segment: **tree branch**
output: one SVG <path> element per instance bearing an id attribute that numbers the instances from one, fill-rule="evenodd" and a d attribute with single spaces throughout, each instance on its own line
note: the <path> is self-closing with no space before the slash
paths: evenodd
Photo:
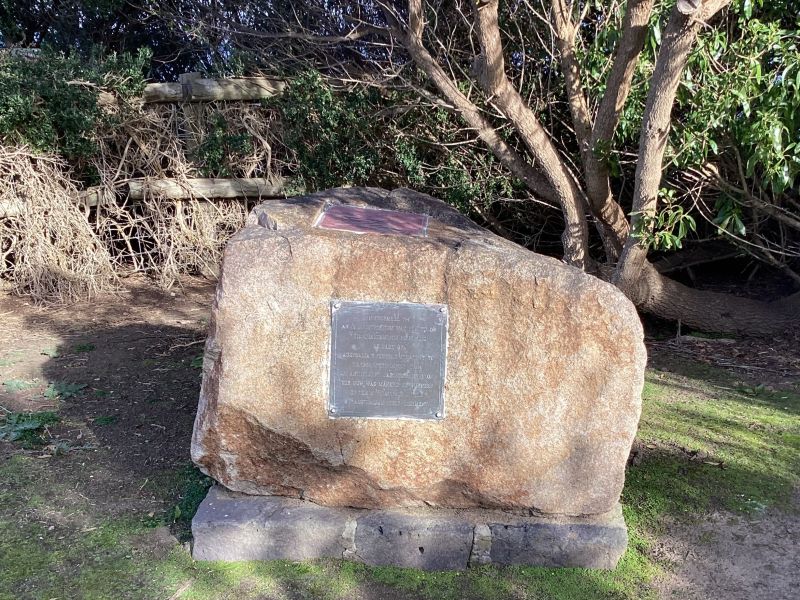
<path id="1" fill-rule="evenodd" d="M 623 210 L 613 197 L 610 187 L 608 168 L 605 153 L 609 151 L 615 130 L 631 88 L 631 84 L 637 62 L 645 41 L 654 0 L 629 0 L 623 21 L 621 37 L 616 49 L 611 70 L 606 83 L 606 90 L 600 102 L 584 157 L 587 195 L 595 215 L 603 226 L 607 257 L 611 263 L 617 259 L 629 234 L 629 225 Z"/>
<path id="2" fill-rule="evenodd" d="M 554 190 L 565 220 L 565 228 L 562 238 L 565 261 L 581 268 L 586 268 L 591 261 L 588 252 L 588 229 L 583 208 L 583 196 L 545 129 L 505 74 L 503 51 L 498 22 L 498 0 L 473 0 L 473 10 L 481 53 L 476 59 L 476 68 L 478 81 L 491 102 L 501 111 L 514 127 L 539 168 Z M 414 0 L 411 4 L 419 4 L 419 0 Z"/>
<path id="3" fill-rule="evenodd" d="M 641 229 L 645 218 L 656 215 L 658 194 L 661 178 L 663 157 L 668 139 L 671 122 L 671 113 L 677 89 L 688 58 L 702 24 L 730 2 L 730 0 L 706 0 L 692 15 L 685 14 L 677 7 L 672 11 L 657 58 L 644 113 L 636 175 L 631 226 L 634 231 Z M 636 304 L 638 299 L 636 280 L 643 279 L 644 268 L 649 265 L 646 260 L 646 250 L 637 237 L 629 236 L 614 275 L 614 281 Z"/>
<path id="4" fill-rule="evenodd" d="M 568 0 L 554 0 L 552 11 L 553 16 L 552 23 L 559 52 L 561 67 L 565 80 L 569 105 L 574 124 L 575 135 L 582 153 L 587 151 L 592 127 L 588 107 L 581 80 L 580 68 L 575 52 L 575 40 L 577 29 L 571 17 L 571 6 L 567 5 Z"/>
<path id="5" fill-rule="evenodd" d="M 545 199 L 556 202 L 557 198 L 547 181 L 511 147 L 502 139 L 495 128 L 486 120 L 476 105 L 463 94 L 423 45 L 422 38 L 424 23 L 421 0 L 410 0 L 409 5 L 410 22 L 414 24 L 414 28 L 409 27 L 407 31 L 397 30 L 395 34 L 417 65 L 428 77 L 444 98 L 476 133 L 503 165 L 516 177 L 523 181 L 531 192 Z M 387 15 L 387 20 L 391 19 L 395 27 L 400 27 L 393 15 Z"/>
<path id="6" fill-rule="evenodd" d="M 353 27 L 349 32 L 343 35 L 322 35 L 300 31 L 270 32 L 256 30 L 239 25 L 232 25 L 227 27 L 213 26 L 206 26 L 210 29 L 216 29 L 228 33 L 241 34 L 256 38 L 271 40 L 279 40 L 283 39 L 307 41 L 322 45 L 337 45 L 357 41 L 369 35 L 388 36 L 389 30 L 362 22 Z"/>

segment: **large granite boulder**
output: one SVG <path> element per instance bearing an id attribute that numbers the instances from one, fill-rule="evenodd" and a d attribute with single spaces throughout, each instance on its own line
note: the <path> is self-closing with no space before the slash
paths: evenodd
<path id="1" fill-rule="evenodd" d="M 615 510 L 623 484 L 626 461 L 637 428 L 646 356 L 641 325 L 634 307 L 616 288 L 554 259 L 535 254 L 484 230 L 438 200 L 409 190 L 337 189 L 307 196 L 267 202 L 258 206 L 226 246 L 205 356 L 201 396 L 192 443 L 192 457 L 202 470 L 234 492 L 295 497 L 330 506 L 384 508 L 423 506 L 458 508 L 483 507 L 536 514 L 591 515 Z M 333 414 L 330 402 L 332 313 L 342 302 L 411 303 L 440 306 L 448 314 L 443 371 L 444 404 L 432 418 L 343 418 Z M 355 233 L 337 221 L 333 209 L 344 205 L 408 212 L 393 224 L 394 213 L 384 213 L 383 233 Z M 414 215 L 427 215 L 422 227 Z"/>

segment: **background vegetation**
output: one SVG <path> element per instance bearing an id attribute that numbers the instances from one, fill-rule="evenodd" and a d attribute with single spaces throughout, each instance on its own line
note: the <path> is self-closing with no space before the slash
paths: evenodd
<path id="1" fill-rule="evenodd" d="M 146 81 L 173 80 L 182 72 L 197 70 L 210 75 L 271 74 L 288 81 L 286 93 L 266 103 L 264 120 L 274 130 L 269 156 L 276 164 L 261 167 L 290 179 L 289 192 L 310 191 L 341 185 L 408 186 L 438 196 L 501 235 L 541 252 L 560 256 L 563 220 L 555 200 L 537 195 L 501 163 L 447 105 L 426 88 L 426 76 L 411 63 L 394 64 L 384 50 L 367 39 L 343 46 L 317 46 L 300 38 L 282 38 L 271 30 L 289 8 L 280 2 L 261 3 L 237 0 L 208 3 L 183 0 L 132 3 L 124 0 L 1 0 L 0 5 L 0 42 L 7 47 L 0 62 L 0 142 L 64 158 L 80 187 L 106 182 L 102 138 L 112 132 L 130 134 L 135 101 Z M 654 259 L 680 249 L 700 250 L 702 262 L 737 253 L 748 261 L 732 264 L 734 277 L 755 261 L 780 274 L 776 294 L 789 294 L 800 282 L 800 200 L 798 178 L 800 171 L 800 4 L 796 1 L 735 0 L 697 39 L 678 88 L 656 212 L 639 220 L 635 231 Z M 510 79 L 538 116 L 568 164 L 582 160 L 573 132 L 564 78 L 546 19 L 513 3 L 502 3 L 499 19 Z M 631 212 L 642 118 L 649 84 L 673 2 L 656 1 L 644 45 L 612 143 L 592 149 L 609 171 L 611 190 L 625 212 Z M 575 45 L 588 105 L 593 111 L 602 100 L 614 50 L 620 40 L 625 12 L 623 2 L 578 2 L 582 18 Z M 255 134 L 223 117 L 221 107 L 210 107 L 206 131 L 183 157 L 197 175 L 230 177 L 261 142 Z M 466 77 L 459 86 L 490 119 L 498 112 L 471 83 L 470 32 L 456 12 L 470 10 L 459 1 L 431 3 L 441 18 L 430 22 L 431 34 L 446 41 L 450 51 L 436 55 Z M 153 162 L 125 169 L 128 177 L 184 175 L 188 168 Z M 524 142 L 510 125 L 498 122 L 497 131 L 509 146 L 521 152 Z M 99 92 L 112 92 L 119 101 L 115 110 L 102 110 L 97 101 Z M 604 242 L 595 230 L 590 232 L 591 251 L 601 252 Z M 691 252 L 673 264 L 684 266 L 699 262 Z M 36 60 L 18 49 L 39 49 Z M 307 35 L 318 35 L 309 16 Z M 730 247 L 712 245 L 721 239 Z M 368 11 L 369 1 L 357 6 Z"/>

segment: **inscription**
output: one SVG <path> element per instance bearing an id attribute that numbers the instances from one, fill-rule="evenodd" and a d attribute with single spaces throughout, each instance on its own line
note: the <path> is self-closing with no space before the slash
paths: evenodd
<path id="1" fill-rule="evenodd" d="M 426 236 L 428 221 L 428 215 L 345 205 L 334 205 L 327 208 L 318 221 L 317 226 L 321 228 L 347 231 L 355 233 L 370 233 L 421 236 Z"/>
<path id="2" fill-rule="evenodd" d="M 448 314 L 445 305 L 399 303 L 373 303 L 337 302 L 332 305 L 332 327 L 329 413 L 331 417 L 357 417 L 437 419 L 444 417 L 443 392 Z"/>

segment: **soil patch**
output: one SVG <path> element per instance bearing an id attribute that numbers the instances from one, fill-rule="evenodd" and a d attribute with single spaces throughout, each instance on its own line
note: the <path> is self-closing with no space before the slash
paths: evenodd
<path id="1" fill-rule="evenodd" d="M 46 446 L 23 451 L 50 460 L 50 468 L 63 474 L 63 481 L 76 481 L 77 489 L 103 513 L 128 512 L 151 512 L 163 509 L 163 495 L 155 490 L 164 475 L 188 464 L 189 443 L 200 383 L 200 371 L 196 357 L 202 354 L 213 285 L 203 280 L 187 280 L 179 290 L 164 294 L 144 279 L 135 279 L 120 293 L 66 307 L 37 307 L 21 298 L 6 296 L 0 297 L 0 314 L 3 320 L 0 337 L 1 380 L 27 382 L 31 386 L 19 391 L 4 385 L 0 391 L 0 406 L 7 411 L 19 412 L 53 410 L 61 416 L 61 421 L 46 432 Z M 20 451 L 17 445 L 0 442 L 0 457 L 6 458 Z"/>
<path id="2" fill-rule="evenodd" d="M 751 600 L 757 598 L 768 598 L 774 600 L 788 600 L 796 598 L 800 587 L 800 494 L 795 494 L 793 512 L 770 510 L 746 516 L 717 512 L 706 517 L 699 523 L 671 523 L 653 551 L 658 558 L 667 560 L 674 567 L 655 583 L 661 598 L 683 598 L 690 600 L 725 598 L 729 600 Z"/>

